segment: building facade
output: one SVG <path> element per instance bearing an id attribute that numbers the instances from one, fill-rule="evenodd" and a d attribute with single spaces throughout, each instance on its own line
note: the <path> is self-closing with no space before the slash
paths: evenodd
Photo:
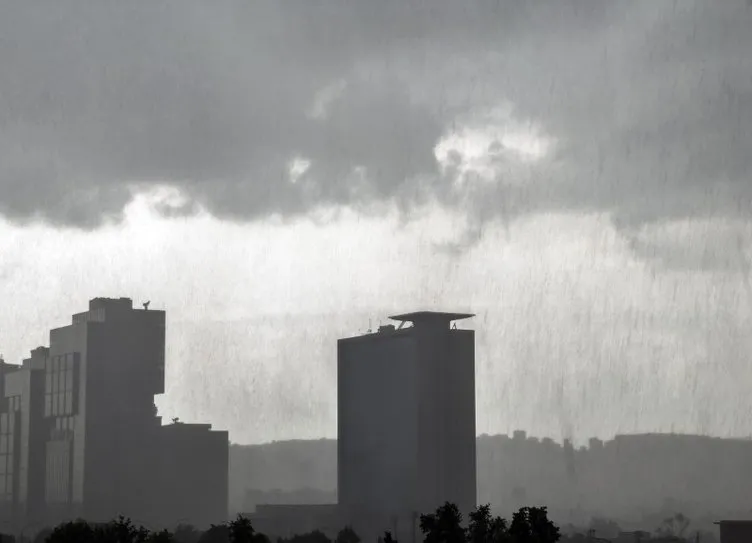
<path id="1" fill-rule="evenodd" d="M 43 510 L 44 504 L 45 463 L 44 446 L 49 430 L 43 415 L 44 387 L 44 365 L 48 350 L 43 347 L 32 351 L 32 357 L 23 361 L 21 366 L 12 365 L 0 360 L 0 522 L 13 528 L 16 519 L 37 517 Z"/>
<path id="2" fill-rule="evenodd" d="M 719 525 L 720 537 L 720 543 L 747 543 L 752 541 L 752 520 L 725 520 L 715 523 Z"/>
<path id="3" fill-rule="evenodd" d="M 134 309 L 131 299 L 94 298 L 90 302 L 88 311 L 73 315 L 71 324 L 50 331 L 50 348 L 36 348 L 22 366 L 3 365 L 0 375 L 4 401 L 0 408 L 0 430 L 6 436 L 0 447 L 5 460 L 0 483 L 7 490 L 0 498 L 4 499 L 6 522 L 43 525 L 74 518 L 105 522 L 121 514 L 148 525 L 161 526 L 175 515 L 165 508 L 171 498 L 186 505 L 185 484 L 192 484 L 194 501 L 212 501 L 213 522 L 226 518 L 228 441 L 226 432 L 211 432 L 207 426 L 189 432 L 162 425 L 153 398 L 165 390 L 165 311 Z M 164 459 L 175 448 L 182 448 L 185 483 L 175 469 L 164 474 Z M 194 472 L 208 469 L 218 481 L 198 480 Z M 184 522 L 192 518 L 187 514 L 181 516 Z"/>
<path id="4" fill-rule="evenodd" d="M 159 464 L 156 474 L 160 483 L 162 505 L 155 508 L 160 512 L 161 525 L 176 526 L 190 519 L 190 523 L 196 527 L 207 528 L 212 524 L 217 524 L 227 519 L 229 494 L 228 483 L 229 457 L 229 432 L 212 430 L 210 424 L 189 424 L 177 422 L 161 427 Z"/>
<path id="5" fill-rule="evenodd" d="M 476 505 L 476 442 L 474 330 L 457 330 L 450 323 L 473 315 L 455 313 L 417 312 L 389 318 L 400 322 L 400 326 L 383 326 L 375 333 L 338 340 L 338 501 L 343 515 L 363 526 L 362 531 L 379 533 L 388 527 L 402 539 L 415 538 L 419 514 L 430 512 L 448 501 L 456 504 L 466 516 Z"/>

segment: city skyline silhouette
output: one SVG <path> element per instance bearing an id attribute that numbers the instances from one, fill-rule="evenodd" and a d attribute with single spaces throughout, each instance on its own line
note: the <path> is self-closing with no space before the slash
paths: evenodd
<path id="1" fill-rule="evenodd" d="M 227 432 L 230 496 L 217 509 L 232 509 L 265 497 L 282 502 L 307 496 L 316 504 L 332 493 L 330 447 L 342 428 L 338 340 L 388 330 L 389 316 L 424 311 L 476 315 L 450 332 L 474 332 L 475 438 L 457 438 L 478 453 L 477 493 L 521 507 L 503 514 L 516 531 L 548 530 L 546 518 L 589 518 L 617 533 L 593 508 L 617 512 L 649 502 L 653 510 L 634 514 L 667 537 L 683 526 L 687 510 L 741 521 L 747 514 L 745 446 L 752 438 L 752 154 L 748 151 L 752 121 L 752 4 L 749 0 L 649 2 L 470 0 L 316 3 L 299 0 L 164 0 L 158 6 L 112 0 L 65 0 L 45 7 L 11 0 L 0 11 L 0 358 L 30 370 L 9 370 L 0 448 L 5 468 L 0 495 L 9 495 L 7 473 L 27 478 L 14 495 L 41 488 L 40 469 L 55 501 L 86 490 L 85 465 L 146 508 L 147 477 L 134 466 L 159 456 L 163 472 L 200 472 L 162 453 L 178 446 L 199 453 L 201 436 Z M 163 361 L 143 353 L 151 331 L 141 348 L 113 341 L 100 376 L 77 373 L 86 340 L 59 330 L 87 300 L 118 300 L 125 295 L 143 323 L 166 311 Z M 171 446 L 123 445 L 130 468 L 105 469 L 99 461 L 128 432 L 104 431 L 104 420 L 126 405 L 121 426 L 171 420 L 152 440 Z M 50 445 L 28 441 L 30 464 L 11 465 L 8 445 L 35 417 L 23 417 L 20 397 L 36 397 Z M 455 506 L 469 516 L 464 497 L 423 512 L 428 541 L 459 536 Z M 394 425 L 372 424 L 403 437 L 377 446 L 404 469 L 412 462 L 389 455 L 408 441 L 405 419 Z M 312 480 L 273 463 L 274 451 L 322 471 Z M 489 539 L 511 536 L 484 508 L 473 512 Z M 465 474 L 460 466 L 427 479 L 420 492 Z M 249 528 L 238 519 L 200 537 L 226 537 Z M 80 396 L 73 383 L 107 383 L 112 392 Z M 253 478 L 253 462 L 270 463 L 269 479 Z M 349 493 L 361 500 L 391 479 Z M 384 543 L 419 543 L 405 540 L 393 526 Z M 456 386 L 441 384 L 450 398 L 468 383 L 458 376 Z M 125 358 L 152 369 L 127 374 Z M 522 498 L 557 504 L 547 514 Z M 103 440 L 86 454 L 85 436 L 98 434 Z M 115 508 L 90 494 L 91 508 Z M 442 536 L 431 530 L 444 523 L 454 527 Z M 96 407 L 74 419 L 87 399 Z M 324 510 L 301 508 L 309 520 Z M 514 441 L 520 431 L 540 439 Z M 653 496 L 642 498 L 638 487 L 651 488 Z M 723 523 L 708 532 L 741 527 Z M 274 517 L 282 503 L 267 503 Z"/>

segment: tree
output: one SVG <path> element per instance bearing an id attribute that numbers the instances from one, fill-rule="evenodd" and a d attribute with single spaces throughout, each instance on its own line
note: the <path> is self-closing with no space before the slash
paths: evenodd
<path id="1" fill-rule="evenodd" d="M 561 537 L 558 527 L 547 518 L 547 507 L 523 507 L 514 514 L 509 529 L 509 534 L 514 543 L 556 543 Z"/>
<path id="2" fill-rule="evenodd" d="M 51 531 L 46 539 L 47 543 L 94 543 L 95 534 L 93 528 L 86 522 L 82 520 L 77 520 L 58 525 Z"/>
<path id="3" fill-rule="evenodd" d="M 225 524 L 221 524 L 217 525 L 211 525 L 209 529 L 203 532 L 199 538 L 198 543 L 228 543 L 229 539 L 229 527 Z"/>
<path id="4" fill-rule="evenodd" d="M 337 535 L 335 541 L 337 543 L 360 543 L 361 539 L 352 528 L 351 526 L 345 526 Z"/>
<path id="5" fill-rule="evenodd" d="M 146 543 L 173 543 L 176 541 L 174 535 L 169 531 L 165 529 L 158 532 L 150 532 L 146 539 Z"/>
<path id="6" fill-rule="evenodd" d="M 287 540 L 280 540 L 285 541 L 288 543 L 331 543 L 331 541 L 324 533 L 319 530 L 315 530 L 306 534 L 296 535 Z"/>
<path id="7" fill-rule="evenodd" d="M 435 513 L 431 514 L 421 515 L 420 520 L 420 528 L 424 535 L 424 539 L 425 543 L 465 543 L 465 531 L 462 526 L 462 516 L 455 504 L 447 502 L 437 509 Z"/>
<path id="8" fill-rule="evenodd" d="M 501 543 L 509 540 L 507 521 L 499 516 L 492 517 L 489 503 L 477 507 L 474 511 L 469 514 L 470 521 L 467 532 L 467 539 L 468 543 Z"/>
<path id="9" fill-rule="evenodd" d="M 94 535 L 96 543 L 145 543 L 149 537 L 149 531 L 143 527 L 136 527 L 127 517 L 119 516 L 118 519 L 94 528 Z"/>
<path id="10" fill-rule="evenodd" d="M 178 543 L 198 543 L 201 534 L 194 526 L 187 524 L 179 524 L 176 528 L 173 534 L 174 540 Z"/>
<path id="11" fill-rule="evenodd" d="M 690 523 L 689 519 L 681 513 L 677 513 L 670 517 L 665 519 L 661 525 L 656 531 L 659 536 L 666 538 L 673 538 L 682 539 L 688 528 Z"/>
<path id="12" fill-rule="evenodd" d="M 229 543 L 261 543 L 266 539 L 263 535 L 256 532 L 252 525 L 250 519 L 242 515 L 238 515 L 235 519 L 227 524 L 228 530 L 228 535 Z"/>

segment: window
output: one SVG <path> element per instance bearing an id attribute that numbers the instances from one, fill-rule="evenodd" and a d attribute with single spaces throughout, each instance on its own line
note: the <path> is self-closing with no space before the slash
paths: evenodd
<path id="1" fill-rule="evenodd" d="M 11 501 L 13 500 L 15 445 L 14 434 L 16 427 L 16 416 L 15 411 L 8 413 L 3 413 L 0 417 L 0 501 Z M 15 396 L 10 399 L 9 404 L 13 406 L 18 404 L 19 397 Z"/>
<path id="2" fill-rule="evenodd" d="M 45 416 L 52 417 L 71 415 L 75 414 L 77 407 L 76 396 L 77 388 L 76 375 L 77 377 L 78 353 L 70 353 L 63 356 L 53 357 L 49 362 L 45 378 Z"/>

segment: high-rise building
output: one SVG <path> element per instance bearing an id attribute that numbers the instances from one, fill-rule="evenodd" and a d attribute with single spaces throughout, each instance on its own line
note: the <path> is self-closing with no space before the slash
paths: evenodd
<path id="1" fill-rule="evenodd" d="M 22 366 L 0 366 L 0 436 L 0 507 L 14 523 L 43 524 L 77 517 L 103 522 L 122 514 L 147 525 L 160 526 L 179 520 L 206 524 L 225 520 L 227 509 L 227 468 L 229 448 L 228 433 L 211 431 L 209 425 L 162 425 L 153 398 L 165 390 L 165 311 L 134 309 L 131 299 L 94 298 L 89 304 L 89 311 L 73 315 L 71 324 L 50 331 L 50 348 L 37 348 Z M 208 477 L 196 477 L 197 472 L 211 473 Z M 182 461 L 165 462 L 172 457 Z"/>
<path id="2" fill-rule="evenodd" d="M 377 332 L 338 341 L 338 494 L 340 510 L 347 518 L 372 520 L 374 530 L 382 530 L 385 522 L 403 538 L 411 539 L 415 530 L 415 520 L 419 514 L 429 512 L 448 501 L 456 504 L 466 516 L 476 505 L 476 445 L 474 331 L 452 327 L 452 322 L 474 316 L 469 314 L 430 312 L 418 312 L 390 317 L 401 324 L 380 327 Z"/>
<path id="3" fill-rule="evenodd" d="M 22 367 L 0 361 L 0 522 L 10 523 L 14 519 L 32 517 L 39 514 L 44 504 L 44 445 L 46 434 L 43 418 L 44 366 L 48 349 L 40 348 L 33 351 L 31 358 L 24 360 Z"/>
<path id="4" fill-rule="evenodd" d="M 72 324 L 51 330 L 49 356 L 46 362 L 44 413 L 51 430 L 46 446 L 46 503 L 55 516 L 68 517 L 72 515 L 95 520 L 107 520 L 126 510 L 138 518 L 150 515 L 147 499 L 153 491 L 154 480 L 149 468 L 160 425 L 153 397 L 164 392 L 165 311 L 134 309 L 129 298 L 112 299 L 97 298 L 90 301 L 88 311 L 73 315 Z"/>

